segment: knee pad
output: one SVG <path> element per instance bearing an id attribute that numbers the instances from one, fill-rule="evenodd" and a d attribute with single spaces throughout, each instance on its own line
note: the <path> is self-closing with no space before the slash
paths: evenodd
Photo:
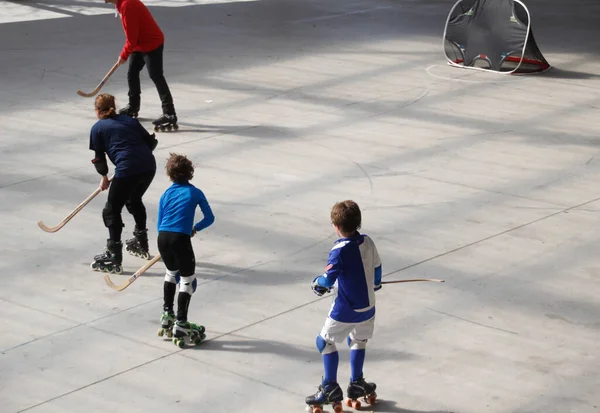
<path id="1" fill-rule="evenodd" d="M 324 354 L 329 354 L 337 351 L 337 347 L 336 347 L 335 343 L 327 341 L 320 335 L 318 335 L 316 339 L 316 344 L 317 348 L 321 354 L 326 355 Z"/>
<path id="2" fill-rule="evenodd" d="M 179 273 L 179 271 L 171 271 L 167 269 L 165 276 L 165 281 L 170 283 L 175 284 L 179 283 L 180 278 Z"/>
<path id="3" fill-rule="evenodd" d="M 354 338 L 350 336 L 348 336 L 347 341 L 347 343 L 351 350 L 362 350 L 366 349 L 367 341 L 368 340 L 357 340 Z"/>
<path id="4" fill-rule="evenodd" d="M 115 214 L 112 204 L 109 202 L 107 202 L 102 212 L 102 215 L 104 223 L 107 228 L 114 226 L 119 226 L 124 227 L 120 214 Z"/>
<path id="5" fill-rule="evenodd" d="M 196 276 L 194 275 L 193 275 L 185 277 L 181 277 L 180 284 L 180 292 L 184 292 L 189 294 L 191 295 L 195 292 L 197 284 Z"/>

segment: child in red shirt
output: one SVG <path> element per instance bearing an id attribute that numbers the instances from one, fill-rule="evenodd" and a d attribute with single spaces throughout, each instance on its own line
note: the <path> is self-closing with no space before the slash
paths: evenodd
<path id="1" fill-rule="evenodd" d="M 146 6 L 139 0 L 105 0 L 105 3 L 115 4 L 117 10 L 121 17 L 122 24 L 126 37 L 126 41 L 118 59 L 117 63 L 122 64 L 129 59 L 129 66 L 127 76 L 129 91 L 129 102 L 128 106 L 120 110 L 119 114 L 126 114 L 133 117 L 137 117 L 140 109 L 141 97 L 140 72 L 146 65 L 150 77 L 155 85 L 162 103 L 163 116 L 153 122 L 155 131 L 173 128 L 177 129 L 177 119 L 171 94 L 163 73 L 163 59 L 164 35 Z"/>

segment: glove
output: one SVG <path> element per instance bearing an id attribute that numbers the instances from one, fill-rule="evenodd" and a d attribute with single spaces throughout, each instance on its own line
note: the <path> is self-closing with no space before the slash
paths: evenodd
<path id="1" fill-rule="evenodd" d="M 382 287 L 382 285 L 380 284 L 378 286 L 377 284 L 374 288 L 374 291 L 379 291 Z"/>
<path id="2" fill-rule="evenodd" d="M 314 293 L 318 296 L 322 296 L 326 293 L 330 292 L 331 291 L 329 288 L 323 287 L 318 284 L 318 278 L 321 276 L 317 276 L 313 281 L 312 280 L 311 287 Z"/>
<path id="3" fill-rule="evenodd" d="M 158 141 L 155 136 L 157 136 L 153 133 L 151 136 L 152 140 L 151 141 L 151 151 L 153 152 L 157 146 L 158 145 Z"/>

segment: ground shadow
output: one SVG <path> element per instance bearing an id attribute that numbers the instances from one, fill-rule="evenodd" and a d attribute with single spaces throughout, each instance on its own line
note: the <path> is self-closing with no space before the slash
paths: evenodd
<path id="1" fill-rule="evenodd" d="M 568 70 L 553 67 L 545 72 L 539 74 L 538 76 L 549 78 L 562 79 L 599 79 L 600 75 L 597 74 L 578 71 Z"/>
<path id="2" fill-rule="evenodd" d="M 254 339 L 245 337 L 240 337 L 240 339 L 228 340 L 222 340 L 218 338 L 212 340 L 209 339 L 201 345 L 196 347 L 190 347 L 203 351 L 208 351 L 212 350 L 221 352 L 225 351 L 230 352 L 261 354 L 271 354 L 304 361 L 311 361 L 320 362 L 320 357 L 317 349 L 305 348 L 278 341 Z M 372 361 L 376 361 L 381 360 L 398 362 L 408 360 L 412 360 L 418 358 L 413 354 L 399 351 L 383 349 L 379 349 L 375 352 L 369 353 L 368 358 Z M 342 348 L 342 344 L 337 346 L 341 351 L 341 357 L 347 356 L 349 351 L 347 347 Z"/>
<path id="3" fill-rule="evenodd" d="M 377 403 L 375 405 L 371 406 L 368 405 L 360 410 L 369 410 L 374 412 L 383 413 L 457 413 L 459 412 L 444 410 L 436 410 L 432 411 L 414 410 L 409 408 L 405 408 L 399 407 L 397 402 L 390 400 L 381 399 L 377 399 Z"/>

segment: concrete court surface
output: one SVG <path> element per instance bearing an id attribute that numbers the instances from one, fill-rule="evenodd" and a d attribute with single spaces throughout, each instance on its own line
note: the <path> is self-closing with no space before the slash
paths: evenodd
<path id="1" fill-rule="evenodd" d="M 598 129 L 600 74 L 596 22 L 600 6 L 591 1 L 528 0 L 538 46 L 555 68 L 545 75 L 512 77 L 448 68 L 441 51 L 441 34 L 452 1 L 364 0 L 210 2 L 206 1 L 147 1 L 166 35 L 165 68 L 182 126 L 179 132 L 158 134 L 158 174 L 146 196 L 152 249 L 155 254 L 157 200 L 169 184 L 162 168 L 170 151 L 188 154 L 198 166 L 194 183 L 204 190 L 216 213 L 216 224 L 194 238 L 199 286 L 190 306 L 190 320 L 206 325 L 209 339 L 199 347 L 181 350 L 156 336 L 162 301 L 163 263 L 158 263 L 124 292 L 112 291 L 89 266 L 93 256 L 103 250 L 107 236 L 100 214 L 107 194 L 102 192 L 57 234 L 42 233 L 35 222 L 55 225 L 98 186 L 99 178 L 90 162 L 89 130 L 95 121 L 92 99 L 77 97 L 76 90 L 92 90 L 116 60 L 125 38 L 111 6 L 99 1 L 0 1 L 0 280 L 0 412 L 303 412 L 305 396 L 315 392 L 322 376 L 321 360 L 314 343 L 332 299 L 315 297 L 308 285 L 323 269 L 335 236 L 329 224 L 329 210 L 335 201 L 352 198 L 363 208 L 363 231 L 374 238 L 383 261 L 385 280 L 425 277 L 446 279 L 446 284 L 422 283 L 387 285 L 378 293 L 377 332 L 368 347 L 365 376 L 378 384 L 379 403 L 366 411 L 412 413 L 599 412 L 600 266 L 598 251 L 600 216 Z M 160 110 L 157 93 L 144 71 L 141 121 L 148 129 Z M 126 104 L 126 67 L 115 73 L 103 90 L 116 95 L 118 106 Z M 125 253 L 125 275 L 111 277 L 121 283 L 145 262 Z M 341 343 L 339 382 L 346 388 L 349 372 L 347 347 Z M 134 222 L 126 211 L 124 238 L 130 238 Z"/>

